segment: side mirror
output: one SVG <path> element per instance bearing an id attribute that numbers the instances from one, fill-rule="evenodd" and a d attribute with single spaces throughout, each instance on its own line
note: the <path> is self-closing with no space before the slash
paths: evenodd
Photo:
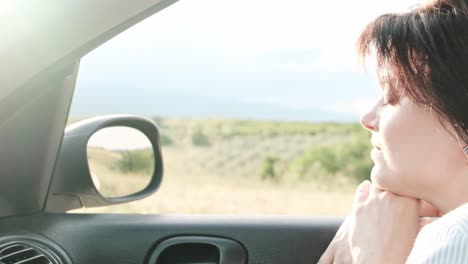
<path id="1" fill-rule="evenodd" d="M 103 116 L 82 121 L 67 127 L 59 153 L 46 206 L 46 212 L 61 212 L 84 207 L 95 207 L 123 203 L 141 199 L 153 194 L 159 187 L 162 180 L 163 170 L 162 158 L 159 141 L 159 132 L 155 123 L 149 119 L 133 116 Z"/>

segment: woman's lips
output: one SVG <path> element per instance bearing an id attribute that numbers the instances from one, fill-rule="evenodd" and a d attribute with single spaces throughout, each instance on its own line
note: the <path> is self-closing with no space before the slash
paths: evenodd
<path id="1" fill-rule="evenodd" d="M 381 156 L 381 152 L 382 152 L 381 150 L 375 147 L 371 150 L 371 158 L 374 160 Z"/>

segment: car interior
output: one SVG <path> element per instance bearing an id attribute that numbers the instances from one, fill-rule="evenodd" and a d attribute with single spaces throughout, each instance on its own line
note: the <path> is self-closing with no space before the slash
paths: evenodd
<path id="1" fill-rule="evenodd" d="M 161 154 L 158 127 L 153 121 L 139 116 L 124 115 L 106 116 L 83 121 L 65 129 L 82 57 L 122 32 L 171 5 L 176 0 L 114 0 L 50 1 L 29 0 L 12 2 L 0 18 L 0 31 L 4 36 L 0 44 L 0 151 L 0 264 L 94 264 L 180 263 L 259 264 L 316 263 L 332 239 L 343 220 L 339 217 L 244 216 L 139 214 L 66 214 L 71 209 L 126 203 L 155 194 L 164 178 L 163 172 L 164 160 Z M 137 192 L 126 196 L 106 197 L 97 188 L 87 161 L 86 144 L 92 136 L 103 129 L 116 126 L 137 129 L 150 141 L 155 169 L 148 184 Z"/>

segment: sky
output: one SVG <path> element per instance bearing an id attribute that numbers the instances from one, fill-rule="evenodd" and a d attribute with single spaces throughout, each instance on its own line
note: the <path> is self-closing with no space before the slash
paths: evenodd
<path id="1" fill-rule="evenodd" d="M 288 120 L 331 121 L 357 121 L 360 115 L 378 99 L 380 90 L 374 75 L 363 71 L 356 61 L 354 44 L 363 27 L 376 16 L 389 12 L 399 12 L 407 10 L 416 1 L 390 0 L 325 1 L 309 0 L 182 0 L 129 29 L 87 55 L 81 62 L 77 85 L 71 111 L 71 116 L 125 113 L 129 114 L 205 118 L 209 117 Z"/>
<path id="2" fill-rule="evenodd" d="M 125 127 L 107 127 L 100 130 L 92 135 L 88 142 L 88 147 L 94 147 L 103 148 L 107 150 L 115 150 L 124 151 L 146 149 L 151 149 L 152 145 L 147 136 L 138 130 L 133 128 Z M 121 139 L 125 138 L 125 140 Z"/>

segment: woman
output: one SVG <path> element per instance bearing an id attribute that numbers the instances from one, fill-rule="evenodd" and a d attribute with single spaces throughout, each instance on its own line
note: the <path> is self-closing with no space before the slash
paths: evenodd
<path id="1" fill-rule="evenodd" d="M 377 73 L 382 89 L 382 96 L 369 111 L 361 117 L 361 124 L 372 133 L 373 150 L 370 155 L 375 164 L 371 173 L 371 182 L 363 182 L 357 189 L 352 212 L 338 232 L 319 263 L 468 263 L 468 0 L 438 0 L 417 7 L 409 12 L 398 14 L 387 14 L 379 17 L 367 26 L 358 41 L 358 53 L 364 59 L 371 57 L 376 61 Z M 421 221 L 421 215 L 437 216 L 441 212 L 445 215 L 420 229 L 427 221 Z M 435 209 L 426 205 L 432 204 Z"/>

